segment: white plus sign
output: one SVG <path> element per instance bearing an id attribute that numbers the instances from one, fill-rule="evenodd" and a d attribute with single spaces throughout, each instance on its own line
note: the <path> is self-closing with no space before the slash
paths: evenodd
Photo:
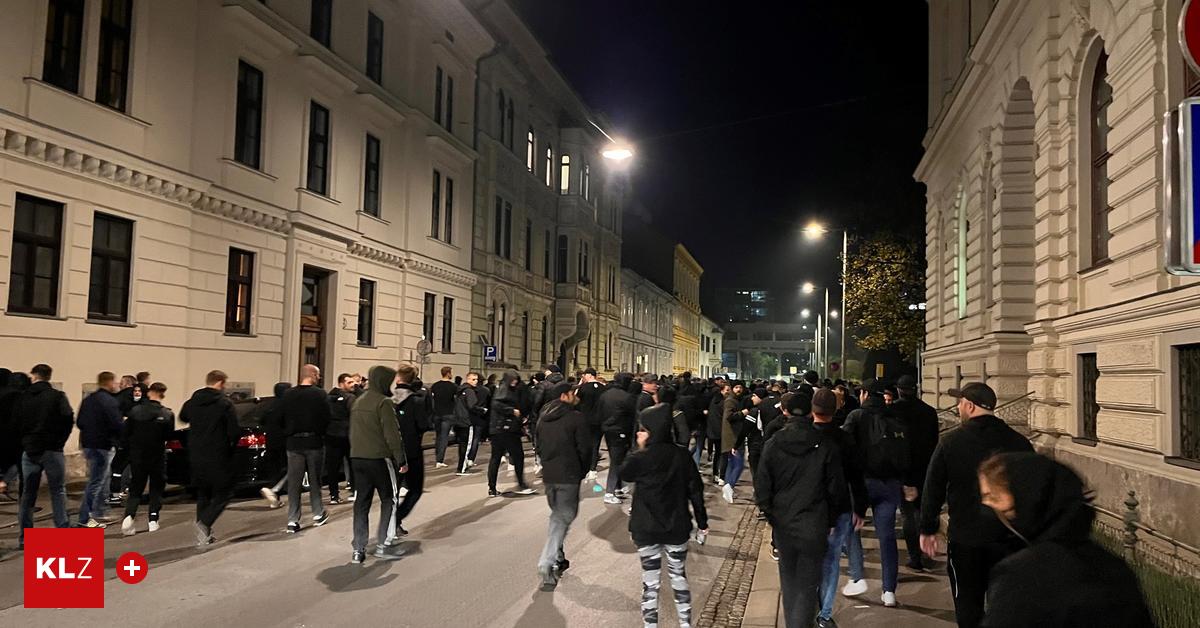
<path id="1" fill-rule="evenodd" d="M 137 573 L 141 568 L 134 560 L 130 560 L 129 564 L 122 568 L 128 572 L 130 577 L 135 577 Z"/>

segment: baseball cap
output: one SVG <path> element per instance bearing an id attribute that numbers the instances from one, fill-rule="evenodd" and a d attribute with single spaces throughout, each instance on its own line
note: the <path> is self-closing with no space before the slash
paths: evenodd
<path id="1" fill-rule="evenodd" d="M 584 369 L 583 374 L 587 375 L 596 376 L 597 372 L 595 368 L 589 367 L 589 368 Z"/>
<path id="2" fill-rule="evenodd" d="M 547 366 L 545 370 L 551 373 L 561 373 L 561 369 L 557 364 L 552 364 Z"/>
<path id="3" fill-rule="evenodd" d="M 812 402 L 809 396 L 801 394 L 795 394 L 785 402 L 784 408 L 793 416 L 801 416 L 809 414 L 812 409 Z"/>
<path id="4" fill-rule="evenodd" d="M 864 381 L 861 388 L 872 395 L 882 395 L 884 391 L 884 387 L 883 383 L 876 379 L 872 378 Z"/>
<path id="5" fill-rule="evenodd" d="M 836 396 L 830 389 L 821 389 L 814 392 L 812 399 L 812 412 L 824 415 L 833 415 L 837 410 L 837 401 Z"/>
<path id="6" fill-rule="evenodd" d="M 910 375 L 903 375 L 897 380 L 896 387 L 897 389 L 907 391 L 916 391 L 916 381 L 914 377 Z"/>
<path id="7" fill-rule="evenodd" d="M 557 384 L 550 389 L 550 399 L 556 399 L 562 395 L 574 389 L 574 385 L 564 381 Z"/>
<path id="8" fill-rule="evenodd" d="M 967 384 L 961 388 L 951 389 L 946 393 L 953 398 L 964 398 L 978 406 L 988 410 L 994 410 L 997 403 L 997 398 L 994 390 L 984 383 L 978 382 L 973 382 Z"/>

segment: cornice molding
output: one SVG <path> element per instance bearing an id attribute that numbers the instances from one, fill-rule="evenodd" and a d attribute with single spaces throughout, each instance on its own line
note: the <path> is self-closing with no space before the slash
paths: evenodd
<path id="1" fill-rule="evenodd" d="M 423 275 L 448 281 L 454 284 L 469 288 L 474 286 L 478 280 L 477 276 L 454 271 L 446 267 L 411 257 L 406 257 L 404 261 L 404 268 Z"/>
<path id="2" fill-rule="evenodd" d="M 358 242 L 350 242 L 347 247 L 348 253 L 354 256 L 402 269 L 406 268 L 406 264 L 407 260 L 401 255 L 389 252 Z"/>

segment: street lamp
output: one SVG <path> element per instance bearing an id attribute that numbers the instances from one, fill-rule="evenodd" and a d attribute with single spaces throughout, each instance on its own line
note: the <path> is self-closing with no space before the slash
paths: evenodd
<path id="1" fill-rule="evenodd" d="M 822 371 L 828 377 L 828 327 L 831 317 L 836 317 L 836 312 L 832 313 L 829 308 L 829 288 L 824 287 L 824 316 L 818 314 L 817 319 L 817 327 L 815 340 L 816 346 L 817 361 L 819 365 L 823 366 Z M 806 295 L 815 292 L 816 287 L 812 282 L 805 282 L 802 286 L 802 290 Z M 801 311 L 802 317 L 807 317 L 808 308 Z"/>
<path id="2" fill-rule="evenodd" d="M 801 317 L 805 319 L 808 319 L 811 315 L 811 311 L 807 308 L 805 308 L 801 310 Z"/>
<path id="3" fill-rule="evenodd" d="M 614 141 L 601 152 L 602 156 L 608 160 L 620 163 L 633 157 L 634 153 L 630 145 L 620 142 Z"/>
<path id="4" fill-rule="evenodd" d="M 838 312 L 836 309 L 830 311 L 830 318 L 834 319 L 838 318 Z"/>
<path id="5" fill-rule="evenodd" d="M 815 285 L 811 282 L 805 282 L 802 286 L 802 292 L 806 294 L 812 294 L 815 290 Z"/>
<path id="6" fill-rule="evenodd" d="M 842 298 L 841 311 L 845 312 L 846 306 L 847 268 L 848 246 L 848 230 L 842 229 L 842 271 L 841 275 L 842 291 Z M 811 240 L 817 239 L 832 229 L 816 221 L 811 221 L 803 230 L 806 237 Z M 846 317 L 842 315 L 841 320 L 840 356 L 843 367 L 846 360 L 845 350 L 846 334 Z M 836 311 L 831 313 L 833 318 L 837 318 Z"/>

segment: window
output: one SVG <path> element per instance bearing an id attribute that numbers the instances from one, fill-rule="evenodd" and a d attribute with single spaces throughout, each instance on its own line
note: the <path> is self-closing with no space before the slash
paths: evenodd
<path id="1" fill-rule="evenodd" d="M 968 237 L 969 223 L 967 218 L 966 195 L 964 187 L 959 185 L 955 209 L 955 218 L 956 250 L 954 267 L 955 273 L 955 307 L 959 320 L 967 317 L 968 295 L 967 289 L 968 275 L 968 256 L 969 246 Z M 760 315 L 756 308 L 751 310 L 756 316 Z"/>
<path id="2" fill-rule="evenodd" d="M 542 321 L 541 355 L 541 361 L 544 365 L 549 363 L 549 353 L 548 349 L 549 345 L 549 336 L 548 317 L 543 316 Z"/>
<path id="3" fill-rule="evenodd" d="M 543 276 L 549 278 L 551 274 L 551 257 L 552 243 L 550 230 L 546 230 L 545 232 L 543 254 Z"/>
<path id="4" fill-rule="evenodd" d="M 42 79 L 46 82 L 68 91 L 78 93 L 84 17 L 84 0 L 50 0 L 48 7 L 48 14 Z"/>
<path id="5" fill-rule="evenodd" d="M 1097 401 L 1097 384 L 1100 374 L 1097 363 L 1097 357 L 1095 353 L 1078 354 L 1079 367 L 1081 382 L 1080 409 L 1082 422 L 1080 437 L 1086 440 L 1097 441 L 1097 417 L 1100 407 Z"/>
<path id="6" fill-rule="evenodd" d="M 610 266 L 609 275 L 608 302 L 616 303 L 616 268 Z"/>
<path id="7" fill-rule="evenodd" d="M 512 217 L 512 206 L 510 202 L 504 201 L 504 212 L 503 231 L 504 235 L 503 244 L 503 257 L 511 261 L 511 239 Z"/>
<path id="8" fill-rule="evenodd" d="M 435 90 L 434 119 L 435 123 L 442 124 L 444 90 L 444 73 L 441 67 L 437 66 L 435 72 Z"/>
<path id="9" fill-rule="evenodd" d="M 308 190 L 321 195 L 327 195 L 328 190 L 329 152 L 329 114 L 328 110 L 315 102 L 310 102 L 310 112 L 308 146 L 308 161 L 306 186 Z"/>
<path id="10" fill-rule="evenodd" d="M 497 314 L 497 353 L 498 359 L 503 360 L 506 356 L 506 338 L 507 334 L 506 330 L 507 320 L 507 304 L 501 304 Z"/>
<path id="11" fill-rule="evenodd" d="M 127 321 L 133 221 L 97 213 L 95 213 L 93 229 L 88 307 L 88 318 L 94 320 Z"/>
<path id="12" fill-rule="evenodd" d="M 256 169 L 260 169 L 263 104 L 263 75 L 261 71 L 244 61 L 239 61 L 237 87 L 234 159 L 242 164 Z"/>
<path id="13" fill-rule="evenodd" d="M 371 216 L 380 217 L 380 141 L 374 136 L 367 134 L 365 147 L 364 192 L 363 211 Z"/>
<path id="14" fill-rule="evenodd" d="M 613 335 L 610 331 L 607 336 L 607 341 L 605 347 L 605 370 L 612 370 L 612 357 Z"/>
<path id="15" fill-rule="evenodd" d="M 433 172 L 431 219 L 431 237 L 437 239 L 440 237 L 441 211 L 441 191 L 442 187 L 441 180 L 441 174 L 436 168 Z"/>
<path id="16" fill-rule="evenodd" d="M 445 179 L 445 191 L 443 203 L 444 229 L 443 228 L 444 237 L 444 241 L 448 244 L 452 243 L 453 221 L 454 179 L 447 177 Z"/>
<path id="17" fill-rule="evenodd" d="M 533 128 L 529 127 L 527 134 L 527 168 L 530 172 L 535 173 L 535 154 L 536 146 L 535 133 Z"/>
<path id="18" fill-rule="evenodd" d="M 360 278 L 360 286 L 358 301 L 358 315 L 357 344 L 364 346 L 372 346 L 374 329 L 374 308 L 376 285 L 374 281 Z"/>
<path id="19" fill-rule="evenodd" d="M 383 21 L 373 13 L 368 12 L 367 39 L 366 64 L 366 73 L 369 78 L 378 84 L 382 84 L 383 42 Z"/>
<path id="20" fill-rule="evenodd" d="M 332 11 L 333 0 L 312 0 L 311 7 L 310 36 L 327 48 L 330 47 L 331 39 Z"/>
<path id="21" fill-rule="evenodd" d="M 506 146 L 506 135 L 505 131 L 506 127 L 506 97 L 503 89 L 498 90 L 498 122 L 499 132 L 498 137 L 501 144 Z"/>
<path id="22" fill-rule="evenodd" d="M 545 182 L 548 187 L 553 187 L 553 151 L 552 146 L 548 144 L 545 153 Z"/>
<path id="23" fill-rule="evenodd" d="M 426 292 L 424 295 L 423 317 L 422 338 L 431 342 L 434 336 L 435 314 L 436 294 Z"/>
<path id="24" fill-rule="evenodd" d="M 503 200 L 500 196 L 496 196 L 495 201 L 495 209 L 493 225 L 493 247 L 496 255 L 502 256 L 503 250 Z"/>
<path id="25" fill-rule="evenodd" d="M 1180 457 L 1195 461 L 1200 461 L 1200 344 L 1176 346 L 1179 372 L 1178 388 L 1180 396 L 1179 400 L 1180 414 Z"/>
<path id="26" fill-rule="evenodd" d="M 435 92 L 434 121 L 453 133 L 453 120 L 454 83 L 452 78 L 438 65 L 435 74 Z"/>
<path id="27" fill-rule="evenodd" d="M 570 172 L 570 157 L 566 154 L 562 154 L 560 161 L 560 194 L 569 194 Z"/>
<path id="28" fill-rule="evenodd" d="M 441 344 L 441 352 L 445 354 L 453 353 L 452 347 L 453 335 L 454 311 L 454 299 L 449 297 L 443 297 L 443 314 Z"/>
<path id="29" fill-rule="evenodd" d="M 1092 115 L 1091 138 L 1091 176 L 1092 180 L 1091 211 L 1091 261 L 1093 266 L 1108 261 L 1110 233 L 1108 223 L 1109 208 L 1108 189 L 1109 183 L 1108 162 L 1111 157 L 1108 147 L 1108 136 L 1111 129 L 1108 117 L 1108 109 L 1113 100 L 1112 88 L 1107 81 L 1107 54 L 1101 50 L 1094 72 L 1091 96 Z"/>
<path id="30" fill-rule="evenodd" d="M 450 76 L 446 76 L 446 92 L 445 115 L 445 128 L 453 134 L 454 93 L 454 79 Z"/>
<path id="31" fill-rule="evenodd" d="M 524 238 L 525 253 L 524 258 L 526 271 L 532 271 L 532 220 L 527 217 L 525 225 L 525 240 Z"/>
<path id="32" fill-rule="evenodd" d="M 585 160 L 581 173 L 581 186 L 580 193 L 584 198 L 589 200 L 591 199 L 590 190 L 590 166 Z"/>
<path id="33" fill-rule="evenodd" d="M 507 103 L 506 118 L 507 131 L 506 134 L 506 146 L 510 151 L 514 150 L 514 118 L 515 108 L 512 100 L 510 97 Z"/>
<path id="34" fill-rule="evenodd" d="M 557 265 L 556 272 L 556 282 L 567 282 L 568 262 L 568 253 L 569 243 L 567 235 L 559 235 L 558 240 Z"/>
<path id="35" fill-rule="evenodd" d="M 530 319 L 528 310 L 522 313 L 522 336 L 521 359 L 521 364 L 529 364 L 530 340 Z"/>
<path id="36" fill-rule="evenodd" d="M 13 312 L 48 315 L 55 315 L 57 311 L 62 240 L 62 224 L 63 204 L 30 196 L 17 194 L 13 228 L 8 310 Z"/>
<path id="37" fill-rule="evenodd" d="M 126 110 L 132 22 L 132 0 L 104 0 L 101 10 L 99 64 L 96 93 L 97 102 L 122 112 Z"/>
<path id="38" fill-rule="evenodd" d="M 250 323 L 252 311 L 252 299 L 255 253 L 235 248 L 230 248 L 227 280 L 227 290 L 225 332 L 231 334 L 249 334 L 251 330 Z"/>

